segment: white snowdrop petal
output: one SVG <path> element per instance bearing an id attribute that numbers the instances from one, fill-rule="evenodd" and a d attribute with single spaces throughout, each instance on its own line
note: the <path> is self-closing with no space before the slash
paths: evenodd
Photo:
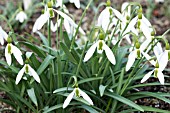
<path id="1" fill-rule="evenodd" d="M 86 101 L 90 103 L 90 105 L 93 105 L 93 103 L 91 99 L 86 93 L 79 89 L 80 94 Z"/>
<path id="2" fill-rule="evenodd" d="M 161 84 L 164 85 L 164 76 L 161 70 L 158 70 L 158 75 L 157 76 Z"/>
<path id="3" fill-rule="evenodd" d="M 66 108 L 69 104 L 73 97 L 75 93 L 75 88 L 68 96 L 64 102 L 63 107 L 64 108 Z"/>
<path id="4" fill-rule="evenodd" d="M 152 26 L 148 19 L 142 14 L 142 23 L 143 23 L 147 26 L 151 27 Z"/>
<path id="5" fill-rule="evenodd" d="M 141 52 L 142 54 L 154 67 L 156 63 L 154 60 L 149 60 L 153 57 L 150 56 L 146 53 L 142 51 Z"/>
<path id="6" fill-rule="evenodd" d="M 40 83 L 40 79 L 36 71 L 29 65 L 28 64 L 28 68 L 30 75 L 31 73 L 31 77 L 32 75 L 34 79 L 39 83 Z"/>
<path id="7" fill-rule="evenodd" d="M 20 81 L 25 71 L 25 64 L 24 66 L 19 72 L 16 78 L 15 84 L 17 85 Z"/>
<path id="8" fill-rule="evenodd" d="M 106 32 L 108 28 L 110 21 L 110 13 L 108 8 L 105 8 L 107 9 L 103 11 L 103 15 L 101 23 L 101 25 L 104 31 Z"/>
<path id="9" fill-rule="evenodd" d="M 121 7 L 121 12 L 125 12 L 124 11 L 127 7 L 129 4 L 128 2 L 124 2 Z"/>
<path id="10" fill-rule="evenodd" d="M 95 43 L 90 47 L 85 56 L 83 61 L 85 62 L 89 60 L 91 58 L 95 51 L 98 44 L 98 42 Z"/>
<path id="11" fill-rule="evenodd" d="M 26 57 L 29 58 L 30 58 L 33 53 L 34 52 L 26 52 Z"/>
<path id="12" fill-rule="evenodd" d="M 71 32 L 71 27 L 67 19 L 64 19 L 64 26 L 65 28 L 67 33 L 70 34 Z"/>
<path id="13" fill-rule="evenodd" d="M 154 71 L 155 70 L 148 72 L 143 78 L 141 81 L 141 83 L 142 83 L 149 79 L 149 78 L 152 74 Z"/>
<path id="14" fill-rule="evenodd" d="M 5 49 L 5 57 L 8 65 L 10 66 L 12 62 L 11 56 L 12 55 L 8 53 L 8 45 L 9 45 L 8 43 Z"/>
<path id="15" fill-rule="evenodd" d="M 151 39 L 148 39 L 146 40 L 141 44 L 140 49 L 142 51 L 144 51 L 147 47 L 151 41 Z"/>
<path id="16" fill-rule="evenodd" d="M 107 57 L 112 64 L 115 65 L 116 63 L 115 57 L 111 49 L 104 43 L 103 44 L 103 48 L 105 51 Z"/>
<path id="17" fill-rule="evenodd" d="M 51 30 L 51 31 L 55 32 L 57 29 L 57 28 L 53 23 L 51 20 L 51 26 L 50 24 Z"/>
<path id="18" fill-rule="evenodd" d="M 165 50 L 160 56 L 158 60 L 159 66 L 159 68 L 162 72 L 164 70 L 167 65 L 168 61 L 168 50 Z"/>
<path id="19" fill-rule="evenodd" d="M 163 53 L 163 51 L 160 43 L 159 42 L 154 46 L 153 51 L 154 49 L 154 53 L 156 56 L 158 60 L 159 58 L 161 53 Z"/>
<path id="20" fill-rule="evenodd" d="M 18 62 L 22 65 L 23 65 L 22 52 L 15 46 L 11 44 L 11 50 L 14 56 Z"/>
<path id="21" fill-rule="evenodd" d="M 1 34 L 0 35 L 0 41 L 1 45 L 4 45 L 4 40 Z"/>
<path id="22" fill-rule="evenodd" d="M 80 0 L 74 0 L 74 3 L 77 8 L 80 8 Z"/>
<path id="23" fill-rule="evenodd" d="M 122 14 L 117 10 L 111 7 L 109 8 L 111 8 L 113 12 L 119 20 L 123 21 L 124 20 Z"/>
<path id="24" fill-rule="evenodd" d="M 135 61 L 135 60 L 137 56 L 137 51 L 135 50 L 131 52 L 128 57 L 128 61 L 126 65 L 126 71 L 128 71 L 132 66 Z"/>
<path id="25" fill-rule="evenodd" d="M 102 22 L 105 12 L 106 9 L 104 9 L 100 14 L 98 18 L 98 21 L 97 26 L 101 26 L 102 24 Z"/>
<path id="26" fill-rule="evenodd" d="M 49 16 L 48 12 L 46 12 L 39 17 L 38 27 L 37 25 L 37 30 L 40 30 L 44 24 L 48 21 L 49 17 Z"/>
<path id="27" fill-rule="evenodd" d="M 2 37 L 2 39 L 3 37 L 6 41 L 8 36 L 7 34 L 2 28 L 0 25 L 0 34 Z"/>

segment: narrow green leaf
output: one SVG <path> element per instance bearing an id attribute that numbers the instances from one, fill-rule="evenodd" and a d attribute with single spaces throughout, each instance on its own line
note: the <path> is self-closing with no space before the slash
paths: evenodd
<path id="1" fill-rule="evenodd" d="M 42 75 L 40 74 L 44 71 L 54 58 L 53 56 L 49 55 L 48 55 L 41 64 L 37 71 L 38 75 Z"/>
<path id="2" fill-rule="evenodd" d="M 107 92 L 109 93 L 104 93 L 104 95 L 108 96 L 117 100 L 132 107 L 140 111 L 144 112 L 144 111 L 141 107 L 130 100 L 129 100 L 126 98 L 114 93 L 111 93 Z"/>
<path id="3" fill-rule="evenodd" d="M 38 34 L 44 44 L 44 45 L 49 46 L 49 43 L 47 39 L 41 32 L 37 31 L 36 33 Z"/>
<path id="4" fill-rule="evenodd" d="M 34 88 L 29 89 L 27 91 L 28 95 L 32 101 L 37 107 L 38 105 L 37 100 L 34 90 Z"/>

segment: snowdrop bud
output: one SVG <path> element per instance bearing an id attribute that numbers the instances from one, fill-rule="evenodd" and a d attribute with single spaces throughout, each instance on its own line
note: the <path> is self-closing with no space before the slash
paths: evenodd
<path id="1" fill-rule="evenodd" d="M 137 49 L 137 58 L 140 58 L 140 51 L 141 50 Z"/>
<path id="2" fill-rule="evenodd" d="M 52 8 L 52 2 L 51 1 L 47 3 L 48 8 Z"/>
<path id="3" fill-rule="evenodd" d="M 109 0 L 107 0 L 106 6 L 110 7 L 111 5 L 111 1 Z"/>
<path id="4" fill-rule="evenodd" d="M 99 43 L 99 50 L 102 50 L 103 44 L 101 40 Z"/>
<path id="5" fill-rule="evenodd" d="M 99 35 L 99 39 L 102 40 L 104 40 L 105 37 L 103 33 L 100 33 Z"/>
<path id="6" fill-rule="evenodd" d="M 51 7 L 49 10 L 50 18 L 53 18 L 54 17 L 54 13 Z"/>
<path id="7" fill-rule="evenodd" d="M 151 34 L 151 36 L 154 36 L 155 35 L 155 31 L 152 31 Z"/>
<path id="8" fill-rule="evenodd" d="M 75 92 L 76 97 L 80 97 L 80 93 L 78 87 L 77 89 L 76 87 Z"/>
<path id="9" fill-rule="evenodd" d="M 8 43 L 12 43 L 12 38 L 10 37 L 8 37 L 7 40 Z"/>
<path id="10" fill-rule="evenodd" d="M 157 79 L 158 75 L 158 69 L 155 69 L 154 71 L 154 75 Z"/>

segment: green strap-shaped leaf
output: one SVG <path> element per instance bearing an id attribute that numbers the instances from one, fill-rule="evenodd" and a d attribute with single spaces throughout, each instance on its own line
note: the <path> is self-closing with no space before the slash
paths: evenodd
<path id="1" fill-rule="evenodd" d="M 38 105 L 37 100 L 34 90 L 34 88 L 29 89 L 27 91 L 28 95 L 32 101 L 37 107 Z"/>
<path id="2" fill-rule="evenodd" d="M 68 57 L 73 63 L 77 64 L 77 62 L 74 57 L 70 52 L 68 48 L 64 43 L 60 42 L 60 45 L 63 50 Z"/>
<path id="3" fill-rule="evenodd" d="M 51 56 L 52 55 L 48 55 L 41 64 L 37 71 L 37 72 L 39 76 L 46 68 L 51 62 L 55 57 Z"/>
<path id="4" fill-rule="evenodd" d="M 106 92 L 108 93 L 104 93 L 104 95 L 108 96 L 117 100 L 132 107 L 140 111 L 144 112 L 144 109 L 140 107 L 140 106 L 136 104 L 132 101 L 117 94 L 113 93 L 112 93 Z"/>
<path id="5" fill-rule="evenodd" d="M 38 34 L 42 41 L 44 45 L 49 46 L 49 43 L 47 39 L 41 32 L 37 31 L 36 33 Z"/>

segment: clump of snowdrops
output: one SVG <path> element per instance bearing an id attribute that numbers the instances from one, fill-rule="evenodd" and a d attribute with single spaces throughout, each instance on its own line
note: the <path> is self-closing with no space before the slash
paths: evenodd
<path id="1" fill-rule="evenodd" d="M 136 111 L 167 112 L 169 111 L 142 105 L 138 105 L 135 100 L 147 97 L 154 97 L 170 104 L 169 95 L 168 93 L 156 92 L 140 91 L 140 87 L 151 87 L 157 85 L 170 85 L 170 84 L 165 82 L 167 76 L 163 74 L 170 58 L 170 47 L 165 34 L 169 32 L 169 30 L 160 36 L 156 36 L 156 31 L 143 13 L 143 9 L 139 3 L 123 3 L 120 11 L 114 8 L 109 0 L 105 3 L 101 3 L 97 9 L 94 22 L 91 26 L 90 32 L 84 31 L 81 27 L 83 18 L 85 17 L 86 13 L 89 8 L 92 1 L 89 1 L 86 7 L 83 11 L 80 21 L 77 24 L 62 0 L 44 0 L 41 4 L 44 8 L 41 14 L 36 20 L 30 33 L 27 33 L 27 37 L 21 36 L 14 32 L 13 28 L 8 20 L 5 16 L 1 15 L 1 19 L 6 21 L 6 24 L 10 30 L 6 31 L 0 26 L 0 41 L 3 53 L 0 62 L 0 91 L 5 92 L 6 98 L 0 98 L 0 100 L 13 108 L 11 109 L 1 109 L 1 111 L 7 111 L 29 113 L 37 113 L 42 112 L 46 113 L 61 112 L 81 112 L 85 110 L 92 113 L 115 113 L 113 112 L 127 113 Z M 31 1 L 23 0 L 24 8 L 23 10 L 20 4 L 14 19 L 21 24 L 28 19 L 27 10 L 31 10 Z M 70 3 L 74 3 L 77 10 L 82 7 L 79 0 L 69 0 Z M 154 82 L 150 83 L 146 81 L 151 77 L 157 78 Z M 105 7 L 100 13 L 98 10 L 101 6 Z M 31 41 L 26 38 L 31 36 Z M 56 43 L 54 48 L 51 43 Z M 51 34 L 55 32 L 57 36 Z M 164 42 L 165 48 L 162 45 Z"/>

